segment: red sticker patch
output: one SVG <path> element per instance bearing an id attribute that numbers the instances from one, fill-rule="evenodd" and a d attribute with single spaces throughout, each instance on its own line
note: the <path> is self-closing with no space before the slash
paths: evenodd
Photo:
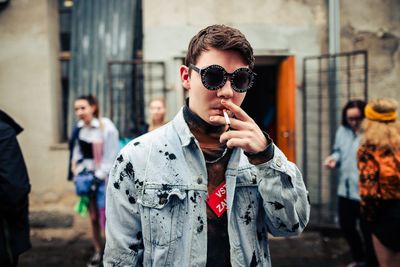
<path id="1" fill-rule="evenodd" d="M 207 197 L 206 201 L 209 206 L 218 217 L 219 217 L 227 210 L 226 193 L 226 183 L 225 181 L 222 183 Z"/>

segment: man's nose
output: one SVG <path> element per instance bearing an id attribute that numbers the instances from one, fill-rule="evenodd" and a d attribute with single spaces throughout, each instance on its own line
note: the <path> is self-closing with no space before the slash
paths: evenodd
<path id="1" fill-rule="evenodd" d="M 228 79 L 223 87 L 217 90 L 217 96 L 223 98 L 232 98 L 234 93 L 231 84 L 230 80 Z"/>

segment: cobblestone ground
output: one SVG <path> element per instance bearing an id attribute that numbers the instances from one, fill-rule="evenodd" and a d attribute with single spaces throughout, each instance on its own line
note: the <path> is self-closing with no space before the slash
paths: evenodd
<path id="1" fill-rule="evenodd" d="M 20 257 L 20 267 L 81 267 L 86 266 L 86 262 L 92 252 L 89 236 L 89 229 L 88 218 L 82 218 L 76 215 L 64 215 L 60 216 L 56 214 L 49 216 L 50 213 L 42 213 L 38 212 L 34 217 L 32 221 L 33 226 L 31 232 L 33 248 Z M 307 230 L 300 237 L 288 238 L 277 238 L 271 237 L 270 246 L 273 267 L 341 267 L 350 261 L 347 246 L 342 237 L 338 236 L 338 231 L 322 231 Z"/>

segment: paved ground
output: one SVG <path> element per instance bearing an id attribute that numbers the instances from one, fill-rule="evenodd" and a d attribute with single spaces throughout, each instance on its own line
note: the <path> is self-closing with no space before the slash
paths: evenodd
<path id="1" fill-rule="evenodd" d="M 88 220 L 75 215 L 62 213 L 47 213 L 38 212 L 31 214 L 33 227 L 31 232 L 33 249 L 23 254 L 20 259 L 20 267 L 81 267 L 86 266 L 86 261 L 91 255 L 91 245 L 88 233 L 89 229 Z M 272 258 L 272 265 L 275 267 L 342 267 L 345 263 L 349 262 L 349 255 L 346 244 L 342 237 L 338 236 L 338 231 L 317 231 L 307 230 L 300 237 L 292 238 L 271 238 L 270 247 Z"/>

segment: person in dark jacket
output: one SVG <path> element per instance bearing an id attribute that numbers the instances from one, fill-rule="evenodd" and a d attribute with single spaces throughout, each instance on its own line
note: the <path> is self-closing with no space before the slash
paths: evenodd
<path id="1" fill-rule="evenodd" d="M 31 248 L 29 233 L 28 205 L 28 195 L 30 191 L 30 185 L 27 171 L 23 156 L 16 137 L 16 136 L 24 130 L 9 116 L 0 109 L 0 266 L 17 266 L 19 255 Z"/>

